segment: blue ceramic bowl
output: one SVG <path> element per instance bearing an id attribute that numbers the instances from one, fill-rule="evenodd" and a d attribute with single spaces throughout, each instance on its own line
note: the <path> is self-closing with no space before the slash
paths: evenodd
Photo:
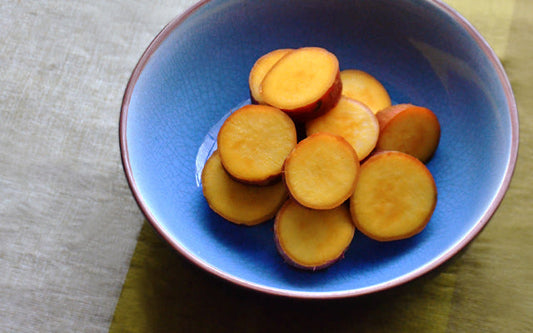
<path id="1" fill-rule="evenodd" d="M 352 1 L 284 0 L 255 1 L 237 0 L 202 1 L 168 24 L 149 46 L 136 67 L 126 88 L 120 119 L 120 141 L 124 170 L 134 196 L 150 223 L 177 251 L 207 271 L 239 285 L 267 293 L 301 298 L 333 298 L 367 294 L 402 284 L 434 269 L 466 246 L 485 226 L 500 203 L 508 187 L 516 161 L 518 141 L 518 120 L 516 106 L 508 79 L 497 57 L 476 30 L 454 10 L 439 1 L 409 0 L 356 0 Z M 324 271 L 312 272 L 300 271 L 285 264 L 277 252 L 272 233 L 272 221 L 256 227 L 237 226 L 222 219 L 210 210 L 203 196 L 198 178 L 204 162 L 213 149 L 218 128 L 229 111 L 249 101 L 248 80 L 249 70 L 258 57 L 276 48 L 296 48 L 302 46 L 321 46 L 336 54 L 342 69 L 357 68 L 371 73 L 383 83 L 394 103 L 411 103 L 428 107 L 438 115 L 442 129 L 441 142 L 435 155 L 428 165 L 435 178 L 439 193 L 438 203 L 432 219 L 422 233 L 407 240 L 385 243 L 374 242 L 358 232 L 342 260 Z"/>

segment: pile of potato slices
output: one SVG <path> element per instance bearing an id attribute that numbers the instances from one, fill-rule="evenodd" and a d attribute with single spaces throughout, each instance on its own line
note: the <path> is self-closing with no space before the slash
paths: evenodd
<path id="1" fill-rule="evenodd" d="M 281 257 L 288 263 L 300 269 L 317 270 L 328 267 L 342 258 L 353 241 L 356 229 L 368 237 L 380 242 L 401 240 L 419 234 L 430 220 L 437 202 L 437 188 L 433 177 L 426 165 L 437 149 L 440 137 L 440 126 L 436 114 L 427 108 L 411 104 L 391 104 L 391 98 L 381 82 L 370 74 L 359 69 L 340 70 L 339 61 L 333 53 L 321 47 L 304 47 L 295 49 L 276 49 L 258 58 L 248 75 L 251 104 L 239 108 L 225 120 L 217 136 L 217 149 L 207 161 L 202 172 L 202 191 L 211 209 L 231 223 L 252 226 L 274 219 L 273 238 Z"/>

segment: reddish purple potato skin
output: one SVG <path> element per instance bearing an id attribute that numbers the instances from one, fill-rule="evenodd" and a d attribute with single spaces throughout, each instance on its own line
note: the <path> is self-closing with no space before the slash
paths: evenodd
<path id="1" fill-rule="evenodd" d="M 292 259 L 286 254 L 281 245 L 277 236 L 276 227 L 276 223 L 274 226 L 275 241 L 276 247 L 284 262 L 298 269 L 310 271 L 316 271 L 325 269 L 331 266 L 339 261 L 344 258 L 344 254 L 347 249 L 342 253 L 339 257 L 329 261 L 321 265 L 315 266 L 309 266 L 300 264 Z"/>
<path id="2" fill-rule="evenodd" d="M 316 271 L 325 269 L 331 266 L 339 261 L 344 258 L 344 255 L 348 248 L 347 246 L 338 257 L 324 263 L 320 265 L 314 266 L 305 265 L 298 262 L 287 254 L 281 245 L 278 235 L 279 234 L 278 230 L 278 219 L 276 218 L 274 225 L 274 240 L 278 251 L 284 262 L 298 269 L 310 271 Z"/>

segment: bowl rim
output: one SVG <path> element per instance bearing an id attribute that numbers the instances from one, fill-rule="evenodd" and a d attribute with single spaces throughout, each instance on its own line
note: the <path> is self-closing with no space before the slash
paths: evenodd
<path id="1" fill-rule="evenodd" d="M 127 122 L 130 101 L 137 82 L 146 65 L 153 54 L 172 32 L 193 14 L 213 0 L 201 0 L 190 7 L 167 23 L 153 39 L 142 54 L 131 74 L 124 91 L 119 118 L 119 142 L 122 165 L 129 187 L 138 206 L 150 224 L 163 239 L 182 255 L 193 263 L 216 276 L 239 286 L 268 294 L 285 297 L 308 299 L 331 299 L 361 296 L 386 290 L 409 282 L 426 274 L 440 266 L 456 255 L 472 241 L 483 229 L 488 223 L 500 205 L 510 185 L 517 161 L 519 141 L 519 123 L 517 106 L 509 79 L 499 59 L 488 43 L 470 22 L 465 19 L 457 10 L 440 0 L 424 0 L 451 17 L 472 37 L 492 64 L 503 88 L 510 113 L 511 137 L 510 158 L 505 170 L 505 175 L 493 200 L 486 211 L 475 225 L 463 238 L 448 249 L 444 254 L 408 273 L 380 284 L 350 290 L 318 292 L 289 290 L 266 286 L 248 281 L 225 272 L 197 257 L 178 242 L 160 225 L 147 204 L 143 199 L 135 180 L 129 159 L 127 136 Z"/>

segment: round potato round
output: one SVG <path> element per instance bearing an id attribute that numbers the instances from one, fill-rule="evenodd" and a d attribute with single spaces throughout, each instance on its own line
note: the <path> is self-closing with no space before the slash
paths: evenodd
<path id="1" fill-rule="evenodd" d="M 302 122 L 324 114 L 336 104 L 341 96 L 342 84 L 340 77 L 339 63 L 336 56 L 323 48 L 315 47 L 304 47 L 292 51 L 283 56 L 266 74 L 260 86 L 261 96 L 264 102 L 284 111 L 296 121 Z"/>
<path id="2" fill-rule="evenodd" d="M 316 270 L 325 268 L 340 260 L 353 239 L 355 228 L 352 222 L 349 209 L 345 204 L 330 210 L 315 210 L 304 207 L 290 198 L 282 207 L 276 217 L 274 227 L 276 244 L 279 252 L 286 262 L 298 268 L 312 270 Z"/>
<path id="3" fill-rule="evenodd" d="M 369 158 L 366 162 L 362 164 L 356 188 L 350 200 L 350 209 L 356 228 L 369 237 L 379 241 L 390 241 L 408 238 L 422 231 L 430 220 L 437 202 L 437 188 L 432 175 L 425 165 L 413 156 L 398 151 L 378 152 Z"/>
<path id="4" fill-rule="evenodd" d="M 229 176 L 222 166 L 219 153 L 215 151 L 206 163 L 202 172 L 202 186 L 203 194 L 212 210 L 227 220 L 236 224 L 241 224 L 251 226 L 264 222 L 274 217 L 279 208 L 287 198 L 288 194 L 285 186 L 282 181 L 266 186 L 257 186 L 245 184 L 236 181 Z"/>
<path id="5" fill-rule="evenodd" d="M 390 150 L 394 150 L 403 152 L 413 156 L 426 163 L 432 158 L 438 146 L 440 139 L 440 125 L 437 117 L 430 109 L 410 104 L 399 104 L 385 108 L 376 114 L 380 127 L 380 136 L 376 145 L 376 149 L 380 151 Z"/>
<path id="6" fill-rule="evenodd" d="M 297 136 L 295 124 L 285 113 L 276 108 L 264 105 L 246 105 L 230 115 L 222 125 L 217 138 L 217 142 L 223 166 L 232 177 L 242 182 L 259 185 L 265 185 L 280 179 L 283 164 L 287 156 L 297 143 Z"/>
<path id="7" fill-rule="evenodd" d="M 328 133 L 321 132 L 310 136 L 300 142 L 287 157 L 284 166 L 284 179 L 291 195 L 294 199 L 304 206 L 315 209 L 331 209 L 340 205 L 351 196 L 355 188 L 359 167 L 359 160 L 352 146 L 342 137 Z"/>

